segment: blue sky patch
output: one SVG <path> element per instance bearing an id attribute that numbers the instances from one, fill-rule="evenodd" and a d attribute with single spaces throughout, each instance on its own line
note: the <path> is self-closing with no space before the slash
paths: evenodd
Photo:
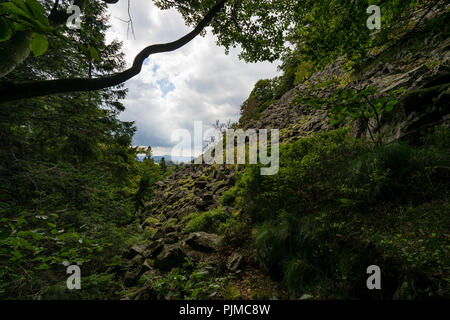
<path id="1" fill-rule="evenodd" d="M 163 98 L 170 92 L 175 90 L 175 88 L 174 84 L 170 82 L 168 78 L 167 77 L 156 81 L 159 86 L 161 91 L 162 91 L 162 96 Z"/>

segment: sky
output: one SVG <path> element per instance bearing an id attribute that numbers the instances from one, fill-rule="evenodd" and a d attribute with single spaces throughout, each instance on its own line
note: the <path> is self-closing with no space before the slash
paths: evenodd
<path id="1" fill-rule="evenodd" d="M 256 82 L 260 79 L 273 78 L 277 73 L 277 65 L 269 63 L 246 63 L 238 58 L 239 48 L 234 49 L 226 56 L 224 48 L 216 45 L 214 37 L 209 29 L 205 37 L 199 36 L 183 47 L 173 52 L 151 55 L 145 62 L 140 74 L 126 82 L 125 85 L 129 90 L 126 98 L 123 102 L 126 108 L 119 118 L 124 121 L 134 121 L 137 128 L 132 144 L 139 146 L 152 146 L 154 155 L 169 155 L 178 141 L 172 141 L 172 135 L 176 130 L 185 129 L 193 134 L 194 121 L 202 121 L 204 126 L 209 126 L 217 120 L 222 122 L 237 121 L 239 117 L 240 106 L 247 98 Z M 143 0 L 131 0 L 131 16 L 133 20 L 136 40 L 130 32 L 127 36 L 127 23 L 120 20 L 128 20 L 127 9 L 127 1 L 120 1 L 116 4 L 108 6 L 111 27 L 107 34 L 107 42 L 116 39 L 123 41 L 123 49 L 127 66 L 130 66 L 136 54 L 148 45 L 176 40 L 192 29 L 186 27 L 180 14 L 174 10 L 161 11 L 153 5 L 153 1 Z M 179 154 L 185 156 L 190 154 Z"/>

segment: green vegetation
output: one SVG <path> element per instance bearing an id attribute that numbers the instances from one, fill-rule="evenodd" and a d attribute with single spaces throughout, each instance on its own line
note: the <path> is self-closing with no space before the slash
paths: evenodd
<path id="1" fill-rule="evenodd" d="M 219 298 L 220 290 L 227 282 L 228 278 L 221 276 L 219 272 L 214 268 L 208 265 L 201 264 L 195 264 L 188 260 L 179 268 L 172 269 L 167 275 L 156 278 L 152 277 L 148 287 L 142 294 L 148 294 L 151 298 L 171 300 L 176 299 L 196 300 L 201 299 L 215 299 Z M 146 280 L 145 274 L 140 281 L 144 284 Z M 141 298 L 138 294 L 135 299 Z"/>
<path id="2" fill-rule="evenodd" d="M 369 133 L 371 141 L 377 145 L 383 145 L 383 136 L 380 131 L 382 126 L 382 118 L 384 114 L 391 112 L 398 103 L 397 97 L 405 91 L 403 87 L 385 94 L 380 94 L 378 88 L 371 86 L 358 90 L 347 88 L 341 84 L 344 80 L 339 77 L 338 77 L 315 82 L 308 85 L 308 92 L 299 91 L 296 98 L 292 103 L 317 109 L 321 109 L 328 105 L 327 112 L 332 126 L 342 125 L 346 125 L 353 121 L 358 120 L 362 122 Z M 331 88 L 333 89 L 332 93 L 327 97 L 320 97 L 320 94 Z M 369 123 L 372 118 L 376 124 Z"/>
<path id="3" fill-rule="evenodd" d="M 125 108 L 118 100 L 125 96 L 126 91 L 121 86 L 88 93 L 76 93 L 26 100 L 2 105 L 0 109 L 0 265 L 0 297 L 30 299 L 98 299 L 119 298 L 122 284 L 118 271 L 126 265 L 122 255 L 132 244 L 139 231 L 135 213 L 136 200 L 145 201 L 152 197 L 155 182 L 165 177 L 152 161 L 137 162 L 134 148 L 129 147 L 135 130 L 133 123 L 118 121 L 117 116 Z M 81 42 L 103 49 L 101 62 L 86 58 L 78 46 L 79 38 L 76 34 L 69 37 L 71 46 L 66 41 L 49 33 L 50 45 L 46 54 L 32 57 L 7 76 L 11 79 L 39 78 L 30 70 L 40 70 L 41 74 L 48 74 L 52 76 L 87 76 L 92 72 L 99 74 L 119 70 L 123 65 L 120 44 L 116 42 L 106 45 L 104 32 L 108 27 L 104 4 L 94 1 L 85 8 L 80 34 Z M 81 264 L 83 273 L 83 292 L 69 291 L 65 285 L 67 277 L 65 262 L 72 264 Z M 32 8 L 37 1 L 26 1 Z"/>
<path id="4" fill-rule="evenodd" d="M 222 207 L 218 207 L 218 208 L 212 211 L 192 213 L 183 219 L 183 223 L 185 223 L 184 232 L 189 233 L 189 232 L 200 231 L 210 232 L 214 233 L 217 232 L 220 226 L 227 218 L 228 214 L 222 210 Z"/>
<path id="5" fill-rule="evenodd" d="M 385 298 L 392 298 L 395 292 L 403 298 L 443 296 L 448 292 L 448 280 L 449 250 L 446 227 L 449 223 L 448 208 L 449 129 L 437 128 L 434 132 L 424 137 L 423 144 L 414 146 L 402 143 L 373 147 L 351 137 L 342 129 L 299 140 L 282 147 L 279 174 L 272 176 L 260 176 L 258 166 L 248 166 L 231 192 L 235 195 L 235 206 L 241 207 L 254 224 L 252 235 L 260 266 L 283 281 L 290 290 L 293 298 L 309 293 L 318 298 L 362 297 L 368 294 L 365 288 L 365 268 L 369 265 L 379 263 L 383 265 L 384 277 L 390 280 L 392 287 L 384 289 Z M 223 199 L 233 198 L 228 194 Z M 397 286 L 404 288 L 397 292 Z"/>
<path id="6" fill-rule="evenodd" d="M 250 0 L 153 0 L 160 9 L 177 9 L 188 25 L 197 26 L 192 33 L 178 41 L 144 49 L 128 70 L 118 41 L 107 43 L 105 34 L 109 27 L 105 0 L 77 1 L 83 11 L 80 30 L 66 27 L 68 1 L 0 0 L 0 249 L 0 299 L 193 299 L 283 297 L 285 287 L 290 298 L 345 299 L 416 299 L 449 297 L 450 288 L 449 227 L 450 129 L 442 125 L 449 92 L 448 70 L 443 52 L 448 48 L 448 10 L 428 20 L 425 16 L 445 7 L 445 1 L 396 0 L 274 1 Z M 244 128 L 260 119 L 266 125 L 283 122 L 286 139 L 280 147 L 280 171 L 274 176 L 262 176 L 259 165 L 212 166 L 206 170 L 186 170 L 162 158 L 159 165 L 151 159 L 151 147 L 142 163 L 136 159 L 138 149 L 131 147 L 135 124 L 119 120 L 127 90 L 122 83 L 140 72 L 142 65 L 151 53 L 175 50 L 204 32 L 209 25 L 220 47 L 241 49 L 240 57 L 249 62 L 280 61 L 280 76 L 258 81 L 241 108 L 241 119 L 232 128 Z M 374 264 L 382 266 L 383 291 L 368 291 L 366 267 Z M 76 264 L 82 266 L 82 290 L 68 291 L 66 266 Z M 375 31 L 366 27 L 368 5 L 380 5 L 383 29 Z M 389 120 L 402 137 L 382 130 Z M 313 124 L 315 114 L 322 110 L 323 119 Z M 420 45 L 430 46 L 430 53 L 423 54 Z M 214 124 L 222 133 L 229 125 Z M 365 81 L 361 75 L 373 76 L 375 81 Z M 297 111 L 295 120 L 288 119 L 292 110 Z M 296 86 L 302 90 L 284 95 Z M 290 106 L 283 97 L 294 98 Z M 344 76 L 333 75 L 343 70 Z"/>

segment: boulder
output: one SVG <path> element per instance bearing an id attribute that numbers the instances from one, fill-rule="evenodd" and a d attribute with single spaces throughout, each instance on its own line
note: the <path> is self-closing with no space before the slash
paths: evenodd
<path id="1" fill-rule="evenodd" d="M 153 259 L 146 259 L 143 264 L 142 267 L 145 272 L 152 271 L 155 269 L 153 268 L 155 263 Z"/>
<path id="2" fill-rule="evenodd" d="M 215 194 L 216 194 L 217 191 L 227 186 L 228 185 L 227 182 L 224 181 L 220 181 L 216 183 L 211 189 L 212 193 Z"/>
<path id="3" fill-rule="evenodd" d="M 155 267 L 164 271 L 168 271 L 175 267 L 180 266 L 184 261 L 186 256 L 183 252 L 178 244 L 171 245 L 165 245 L 161 253 L 156 257 L 155 262 Z"/>
<path id="4" fill-rule="evenodd" d="M 146 258 L 150 258 L 152 259 L 156 257 L 162 250 L 164 246 L 163 245 L 161 242 L 158 242 L 150 248 L 145 251 L 144 250 L 143 256 Z"/>
<path id="5" fill-rule="evenodd" d="M 171 232 L 173 233 L 168 233 L 164 239 L 163 240 L 165 244 L 174 244 L 178 242 L 179 241 L 179 237 L 177 233 L 175 232 Z"/>
<path id="6" fill-rule="evenodd" d="M 185 244 L 195 250 L 205 252 L 211 252 L 216 251 L 219 245 L 219 237 L 215 234 L 211 234 L 204 232 L 195 232 L 188 235 L 184 240 Z"/>
<path id="7" fill-rule="evenodd" d="M 153 227 L 153 228 L 161 226 L 162 224 L 160 220 L 156 218 L 152 217 L 147 217 L 144 221 L 142 227 Z"/>
<path id="8" fill-rule="evenodd" d="M 131 259 L 137 255 L 142 255 L 148 247 L 148 245 L 146 244 L 134 244 L 128 251 L 125 256 L 129 259 Z"/>

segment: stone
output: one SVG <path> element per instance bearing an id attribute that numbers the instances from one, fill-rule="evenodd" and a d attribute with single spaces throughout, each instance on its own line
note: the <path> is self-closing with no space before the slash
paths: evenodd
<path id="1" fill-rule="evenodd" d="M 226 187 L 228 185 L 227 182 L 223 181 L 220 181 L 214 185 L 211 189 L 212 193 L 215 194 L 216 194 L 216 192 L 224 187 Z"/>
<path id="2" fill-rule="evenodd" d="M 156 233 L 151 236 L 152 240 L 155 240 L 160 239 L 164 237 L 165 233 L 162 229 L 158 229 Z"/>
<path id="3" fill-rule="evenodd" d="M 204 232 L 195 232 L 188 235 L 186 239 L 184 240 L 185 244 L 195 250 L 205 252 L 212 252 L 217 250 L 219 245 L 219 237 L 215 234 L 211 234 Z"/>
<path id="4" fill-rule="evenodd" d="M 142 255 L 148 247 L 147 244 L 134 244 L 129 250 L 126 254 L 126 256 L 130 258 L 130 259 L 136 256 L 137 255 Z"/>
<path id="5" fill-rule="evenodd" d="M 147 258 L 154 258 L 161 252 L 163 248 L 163 244 L 161 243 L 156 243 L 155 245 L 148 249 L 143 253 L 143 256 Z"/>
<path id="6" fill-rule="evenodd" d="M 207 184 L 207 181 L 203 180 L 197 180 L 194 182 L 194 186 L 201 189 L 205 188 Z"/>
<path id="7" fill-rule="evenodd" d="M 171 233 L 176 232 L 178 228 L 177 227 L 178 219 L 174 218 L 171 218 L 164 224 L 163 229 L 166 233 Z"/>
<path id="8" fill-rule="evenodd" d="M 123 280 L 125 286 L 127 287 L 131 287 L 135 285 L 137 281 L 137 274 L 134 272 L 129 271 L 125 273 Z"/>
<path id="9" fill-rule="evenodd" d="M 146 227 L 157 227 L 162 225 L 161 221 L 159 219 L 152 217 L 147 217 L 144 221 L 143 225 L 141 225 L 145 228 Z"/>
<path id="10" fill-rule="evenodd" d="M 165 245 L 161 253 L 156 257 L 155 262 L 155 267 L 161 270 L 169 271 L 173 268 L 181 265 L 184 261 L 186 256 L 183 252 L 178 244 L 171 245 Z"/>
<path id="11" fill-rule="evenodd" d="M 147 271 L 151 271 L 154 270 L 154 266 L 155 262 L 153 259 L 146 259 L 143 264 L 143 271 L 144 269 L 147 273 Z"/>
<path id="12" fill-rule="evenodd" d="M 173 233 L 168 233 L 164 239 L 163 240 L 165 244 L 173 244 L 178 242 L 179 240 L 178 234 L 175 232 L 171 232 Z"/>
<path id="13" fill-rule="evenodd" d="M 244 265 L 244 257 L 242 254 L 238 253 L 233 253 L 227 260 L 227 262 L 226 267 L 231 271 L 236 271 L 241 270 Z"/>

